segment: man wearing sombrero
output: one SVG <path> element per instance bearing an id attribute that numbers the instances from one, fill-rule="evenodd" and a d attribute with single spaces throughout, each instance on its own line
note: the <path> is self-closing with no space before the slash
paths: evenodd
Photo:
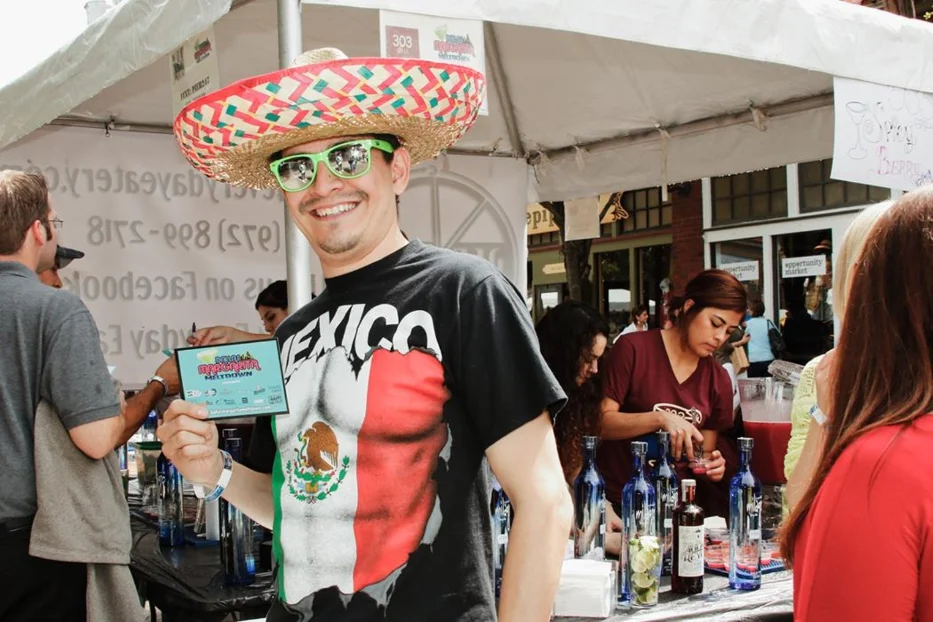
<path id="1" fill-rule="evenodd" d="M 539 354 L 523 296 L 495 267 L 481 259 L 407 240 L 399 228 L 396 197 L 406 189 L 412 164 L 433 158 L 470 128 L 485 94 L 484 76 L 468 68 L 416 60 L 344 57 L 333 49 L 300 57 L 292 68 L 238 82 L 192 103 L 175 119 L 175 135 L 187 159 L 203 174 L 241 187 L 281 187 L 291 218 L 309 241 L 323 267 L 327 289 L 281 324 L 274 335 L 280 344 L 290 413 L 257 423 L 250 458 L 263 474 L 235 464 L 218 449 L 216 429 L 197 406 L 174 401 L 159 432 L 165 453 L 206 498 L 219 494 L 274 532 L 279 594 L 268 620 L 349 620 L 450 621 L 496 619 L 491 563 L 492 547 L 485 456 L 516 508 L 502 584 L 499 620 L 548 620 L 570 525 L 570 501 L 563 480 L 550 423 L 566 398 Z M 226 326 L 200 330 L 191 341 L 199 345 L 253 337 Z"/>

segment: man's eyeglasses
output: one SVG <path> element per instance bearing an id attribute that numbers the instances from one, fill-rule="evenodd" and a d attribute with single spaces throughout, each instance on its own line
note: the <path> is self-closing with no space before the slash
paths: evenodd
<path id="1" fill-rule="evenodd" d="M 343 179 L 352 179 L 361 177 L 369 172 L 371 167 L 371 152 L 374 147 L 386 153 L 393 153 L 394 149 L 390 143 L 377 139 L 362 139 L 336 144 L 322 152 L 309 154 L 296 154 L 277 159 L 270 163 L 270 169 L 285 192 L 299 192 L 307 189 L 314 183 L 319 163 L 323 162 L 334 176 Z"/>
<path id="2" fill-rule="evenodd" d="M 63 225 L 63 220 L 59 218 L 53 218 L 55 219 L 50 219 L 48 222 L 52 225 L 54 229 L 58 230 L 62 229 Z"/>

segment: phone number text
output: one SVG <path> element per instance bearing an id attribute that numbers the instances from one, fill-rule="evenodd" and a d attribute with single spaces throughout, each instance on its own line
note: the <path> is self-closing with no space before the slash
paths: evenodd
<path id="1" fill-rule="evenodd" d="M 87 241 L 90 245 L 98 246 L 115 244 L 122 248 L 157 240 L 161 241 L 169 248 L 189 251 L 215 248 L 225 253 L 228 249 L 238 249 L 254 252 L 276 253 L 280 250 L 282 234 L 280 224 L 275 221 L 267 225 L 241 224 L 222 219 L 217 223 L 206 220 L 199 220 L 193 223 L 167 223 L 159 227 L 151 227 L 139 220 L 119 220 L 93 216 L 88 219 Z"/>

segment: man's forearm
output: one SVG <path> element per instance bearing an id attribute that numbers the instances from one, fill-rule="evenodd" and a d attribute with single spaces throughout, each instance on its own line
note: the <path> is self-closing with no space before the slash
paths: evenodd
<path id="1" fill-rule="evenodd" d="M 503 571 L 503 579 L 499 609 L 500 622 L 528 621 L 532 622 L 547 621 L 550 617 L 559 580 L 561 567 L 572 521 L 572 504 L 568 493 L 562 486 L 563 494 L 555 497 L 554 501 L 536 506 L 532 505 L 515 508 L 515 520 L 510 533 L 508 550 Z"/>
<path id="2" fill-rule="evenodd" d="M 122 432 L 116 446 L 124 445 L 132 437 L 145 421 L 148 415 L 163 396 L 163 386 L 157 382 L 151 382 L 140 391 L 126 401 L 126 409 L 123 418 L 124 423 Z"/>
<path id="3" fill-rule="evenodd" d="M 656 412 L 636 413 L 628 413 L 605 411 L 602 413 L 600 437 L 605 440 L 625 440 L 634 438 L 657 431 L 663 427 L 660 418 L 660 414 Z"/>

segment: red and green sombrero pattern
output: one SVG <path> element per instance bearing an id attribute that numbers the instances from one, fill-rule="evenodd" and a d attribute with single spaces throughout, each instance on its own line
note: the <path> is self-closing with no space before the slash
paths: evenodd
<path id="1" fill-rule="evenodd" d="M 485 95 L 486 81 L 482 74 L 467 67 L 410 59 L 352 58 L 309 64 L 243 80 L 189 103 L 174 121 L 174 134 L 186 158 L 204 175 L 235 185 L 256 188 L 276 187 L 276 180 L 267 167 L 270 156 L 282 150 L 305 142 L 334 137 L 376 133 L 396 135 L 411 154 L 413 162 L 430 159 L 458 140 L 474 122 Z"/>

